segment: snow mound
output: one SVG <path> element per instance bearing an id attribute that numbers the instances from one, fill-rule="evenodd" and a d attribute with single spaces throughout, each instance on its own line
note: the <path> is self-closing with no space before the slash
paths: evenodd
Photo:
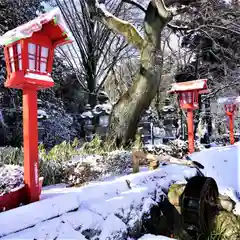
<path id="1" fill-rule="evenodd" d="M 220 193 L 230 196 L 234 201 L 239 201 L 240 197 L 240 145 L 238 144 L 222 147 L 215 147 L 191 154 L 190 158 L 201 163 L 205 168 L 201 171 L 205 174 L 203 175 L 214 178 L 218 184 Z"/>
<path id="2" fill-rule="evenodd" d="M 157 236 L 149 234 L 147 234 L 142 237 L 138 239 L 141 240 L 173 240 L 173 238 L 169 238 L 164 236 Z"/>
<path id="3" fill-rule="evenodd" d="M 168 165 L 153 171 L 146 171 L 121 177 L 111 181 L 99 182 L 91 183 L 87 186 L 76 188 L 56 187 L 44 189 L 41 201 L 31 204 L 9 211 L 0 214 L 0 239 L 58 239 L 77 239 L 104 240 L 125 239 L 128 237 L 132 237 L 130 233 L 136 232 L 139 223 L 143 217 L 150 212 L 151 207 L 157 204 L 166 198 L 165 191 L 172 184 L 176 182 L 184 182 L 186 178 L 196 175 L 196 169 L 175 165 Z"/>

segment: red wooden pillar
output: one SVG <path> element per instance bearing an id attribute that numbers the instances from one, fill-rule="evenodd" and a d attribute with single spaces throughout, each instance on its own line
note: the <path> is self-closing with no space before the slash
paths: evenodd
<path id="1" fill-rule="evenodd" d="M 193 115 L 193 109 L 187 109 L 187 117 L 188 133 L 188 143 L 189 153 L 193 153 L 195 151 L 194 142 L 194 132 Z"/>
<path id="2" fill-rule="evenodd" d="M 33 88 L 23 88 L 23 125 L 24 147 L 24 182 L 26 186 L 27 198 L 27 203 L 38 201 L 39 199 L 39 187 L 38 164 L 38 131 L 37 108 L 37 90 Z"/>
<path id="3" fill-rule="evenodd" d="M 228 115 L 229 119 L 229 125 L 230 139 L 230 143 L 232 146 L 235 142 L 234 135 L 234 125 L 233 114 L 230 114 Z"/>
<path id="4" fill-rule="evenodd" d="M 235 142 L 234 135 L 234 114 L 236 110 L 236 104 L 232 102 L 228 103 L 227 102 L 224 106 L 226 113 L 227 117 L 228 115 L 229 121 L 229 131 L 230 139 L 230 143 L 232 146 Z"/>

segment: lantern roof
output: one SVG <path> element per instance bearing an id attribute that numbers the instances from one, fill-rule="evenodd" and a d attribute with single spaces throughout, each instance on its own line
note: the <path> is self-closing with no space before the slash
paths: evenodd
<path id="1" fill-rule="evenodd" d="M 40 30 L 48 36 L 52 41 L 52 42 L 56 44 L 56 48 L 58 46 L 62 44 L 60 43 L 72 42 L 73 40 L 72 36 L 66 24 L 59 8 L 55 8 L 49 12 L 46 13 L 41 15 L 25 24 L 18 26 L 18 27 L 7 32 L 4 35 L 0 36 L 0 45 L 7 45 L 15 42 L 19 40 L 31 37 L 35 32 L 39 32 Z M 49 23 L 54 23 L 52 24 Z"/>
<path id="2" fill-rule="evenodd" d="M 167 92 L 171 93 L 174 93 L 190 91 L 199 91 L 199 93 L 208 93 L 207 80 L 208 79 L 198 79 L 198 80 L 183 82 L 175 83 L 171 84 L 172 87 L 170 91 Z"/>

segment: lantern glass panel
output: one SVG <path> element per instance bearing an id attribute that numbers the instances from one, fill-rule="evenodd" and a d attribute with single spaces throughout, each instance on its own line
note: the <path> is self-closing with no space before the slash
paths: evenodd
<path id="1" fill-rule="evenodd" d="M 8 52 L 9 56 L 10 64 L 11 68 L 11 72 L 15 72 L 15 69 L 14 56 L 13 46 L 11 46 L 11 48 L 10 46 L 8 50 L 9 54 Z"/>
<path id="2" fill-rule="evenodd" d="M 22 70 L 22 63 L 21 48 L 21 44 L 19 43 L 17 44 L 17 48 L 18 62 L 18 66 L 19 70 Z"/>
<path id="3" fill-rule="evenodd" d="M 187 103 L 192 103 L 193 98 L 192 93 L 193 92 L 188 92 L 187 95 L 188 93 L 187 99 Z"/>
<path id="4" fill-rule="evenodd" d="M 47 61 L 49 52 L 49 48 L 43 47 L 42 46 L 31 43 L 28 44 L 29 62 L 29 69 L 32 70 L 38 71 L 44 73 L 48 72 L 47 71 Z"/>
<path id="5" fill-rule="evenodd" d="M 29 69 L 31 70 L 35 70 L 36 62 L 36 44 L 30 43 L 28 43 L 28 47 L 29 61 Z"/>
<path id="6" fill-rule="evenodd" d="M 22 62 L 21 49 L 21 45 L 20 43 L 15 44 L 17 43 L 14 44 L 8 48 L 9 61 L 10 67 L 10 72 L 15 72 L 19 70 L 22 70 Z"/>
<path id="7" fill-rule="evenodd" d="M 41 60 L 40 67 L 40 72 L 46 72 L 47 70 L 47 61 L 49 49 L 45 47 L 41 47 L 41 55 L 40 62 Z"/>

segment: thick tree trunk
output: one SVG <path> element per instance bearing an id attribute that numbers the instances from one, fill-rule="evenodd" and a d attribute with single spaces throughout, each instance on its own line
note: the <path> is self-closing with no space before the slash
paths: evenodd
<path id="1" fill-rule="evenodd" d="M 165 25 L 171 18 L 171 14 L 163 8 L 164 16 L 161 16 L 157 7 L 152 0 L 147 8 L 144 23 L 145 36 L 141 50 L 140 66 L 139 73 L 137 74 L 134 82 L 130 89 L 124 94 L 114 106 L 110 120 L 110 124 L 108 138 L 108 142 L 119 145 L 121 144 L 126 145 L 133 141 L 135 136 L 139 119 L 144 110 L 147 109 L 156 94 L 159 87 L 161 77 L 160 76 L 161 72 L 160 71 L 162 63 L 161 52 L 161 32 Z"/>

